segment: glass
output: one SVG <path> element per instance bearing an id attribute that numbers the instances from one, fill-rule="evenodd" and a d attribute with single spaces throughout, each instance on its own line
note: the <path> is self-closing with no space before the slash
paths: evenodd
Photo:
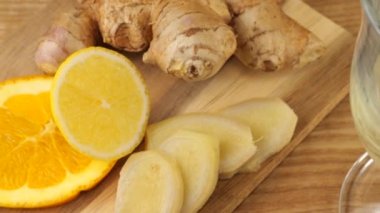
<path id="1" fill-rule="evenodd" d="M 339 207 L 339 212 L 380 212 L 380 0 L 361 0 L 363 12 L 362 24 L 357 41 L 351 69 L 350 92 L 350 98 L 351 108 L 357 132 L 367 152 L 362 155 L 354 164 L 346 176 L 341 189 Z"/>

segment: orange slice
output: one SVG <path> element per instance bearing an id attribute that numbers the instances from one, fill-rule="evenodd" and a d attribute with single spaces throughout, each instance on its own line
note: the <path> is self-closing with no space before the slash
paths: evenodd
<path id="1" fill-rule="evenodd" d="M 60 66 L 54 78 L 54 82 L 52 88 L 51 102 L 53 117 L 63 135 L 71 145 L 81 152 L 86 154 L 95 158 L 107 160 L 120 158 L 132 152 L 141 141 L 144 135 L 149 113 L 149 99 L 145 85 L 138 69 L 124 56 L 114 51 L 99 47 L 90 47 L 76 52 L 66 59 Z"/>
<path id="2" fill-rule="evenodd" d="M 28 208 L 49 206 L 65 202 L 72 199 L 78 195 L 80 191 L 89 189 L 95 186 L 101 179 L 105 177 L 114 165 L 114 161 L 107 161 L 95 160 L 76 151 L 67 143 L 52 120 L 50 106 L 49 94 L 53 79 L 49 77 L 32 77 L 6 81 L 0 84 L 0 206 L 7 207 Z"/>

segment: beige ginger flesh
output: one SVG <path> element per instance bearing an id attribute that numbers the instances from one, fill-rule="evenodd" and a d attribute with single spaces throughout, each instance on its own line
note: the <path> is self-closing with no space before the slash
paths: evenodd
<path id="1" fill-rule="evenodd" d="M 233 119 L 243 122 L 250 126 L 254 140 L 256 139 L 257 151 L 239 170 L 239 172 L 255 172 L 259 170 L 262 163 L 270 157 L 284 148 L 291 140 L 295 130 L 298 118 L 294 111 L 282 100 L 277 98 L 256 98 L 226 108 L 220 111 L 221 114 Z"/>
<path id="2" fill-rule="evenodd" d="M 219 142 L 215 137 L 197 132 L 184 130 L 179 130 L 166 139 L 158 148 L 161 152 L 175 159 L 181 172 L 184 184 L 184 201 L 181 209 L 181 213 L 191 213 L 199 211 L 209 198 L 214 190 L 218 180 L 219 158 Z"/>
<path id="3" fill-rule="evenodd" d="M 193 114 L 178 115 L 150 125 L 148 126 L 146 136 L 146 145 L 148 149 L 153 149 L 160 146 L 163 142 L 178 130 L 185 130 L 198 132 L 207 134 L 219 140 L 220 144 L 220 155 L 219 170 L 220 178 L 229 178 L 238 172 L 239 168 L 245 164 L 256 152 L 256 148 L 255 141 L 253 141 L 250 127 L 245 123 L 220 115 L 205 113 L 191 113 Z"/>
<path id="4" fill-rule="evenodd" d="M 180 212 L 183 203 L 184 187 L 182 176 L 175 160 L 164 154 L 153 150 L 134 153 L 129 157 L 120 172 L 120 177 L 118 181 L 117 192 L 116 191 L 115 213 L 138 212 L 176 213 Z"/>
<path id="5" fill-rule="evenodd" d="M 236 39 L 232 28 L 225 23 L 222 18 L 209 8 L 195 2 L 180 0 L 161 0 L 154 5 L 152 11 L 152 20 L 154 20 L 152 27 L 153 37 L 149 50 L 144 54 L 143 59 L 144 63 L 157 64 L 164 72 L 189 81 L 195 81 L 204 80 L 215 75 L 235 51 L 236 47 Z"/>

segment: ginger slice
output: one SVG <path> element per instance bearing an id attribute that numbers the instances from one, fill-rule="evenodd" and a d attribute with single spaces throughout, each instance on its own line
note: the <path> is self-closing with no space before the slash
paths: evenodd
<path id="1" fill-rule="evenodd" d="M 215 115 L 207 113 L 193 113 L 195 114 L 178 115 L 148 126 L 147 131 L 146 140 L 148 149 L 156 148 L 175 132 L 181 129 L 199 132 L 215 137 L 220 141 L 220 154 L 219 173 L 221 178 L 228 178 L 233 176 L 245 162 L 253 156 L 256 151 L 256 147 L 252 139 L 252 135 L 249 126 L 241 122 L 219 115 Z"/>
<path id="2" fill-rule="evenodd" d="M 124 165 L 120 173 L 117 189 L 115 209 L 115 213 L 134 212 L 146 212 L 169 213 L 175 213 L 180 212 L 183 201 L 183 183 L 179 168 L 174 159 L 172 159 L 165 155 L 153 150 L 133 153 Z"/>
<path id="3" fill-rule="evenodd" d="M 257 151 L 243 167 L 238 171 L 243 172 L 252 172 L 257 171 L 265 160 L 282 149 L 290 142 L 295 130 L 298 118 L 292 109 L 283 101 L 277 98 L 260 98 L 256 99 L 253 99 L 227 108 L 220 111 L 221 114 L 234 119 L 244 122 L 250 126 L 254 139 L 257 140 Z"/>
<path id="4" fill-rule="evenodd" d="M 219 141 L 215 137 L 192 131 L 180 130 L 172 135 L 161 144 L 158 148 L 159 150 L 175 159 L 179 166 L 184 182 L 184 201 L 181 212 L 186 213 L 198 212 L 209 198 L 214 190 L 218 180 L 219 160 Z"/>

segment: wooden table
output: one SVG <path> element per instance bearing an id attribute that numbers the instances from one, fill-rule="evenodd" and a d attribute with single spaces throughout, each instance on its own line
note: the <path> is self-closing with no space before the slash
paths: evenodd
<path id="1" fill-rule="evenodd" d="M 272 173 L 235 211 L 240 213 L 250 212 L 337 212 L 340 186 L 346 173 L 352 164 L 364 150 L 357 137 L 351 115 L 348 96 L 347 96 L 294 151 Z M 0 42 L 6 40 L 7 36 L 11 36 L 13 31 L 17 29 L 26 20 L 52 0 L 0 0 Z M 356 36 L 360 23 L 361 13 L 359 0 L 304 0 L 310 5 L 324 15 L 345 28 Z"/>

